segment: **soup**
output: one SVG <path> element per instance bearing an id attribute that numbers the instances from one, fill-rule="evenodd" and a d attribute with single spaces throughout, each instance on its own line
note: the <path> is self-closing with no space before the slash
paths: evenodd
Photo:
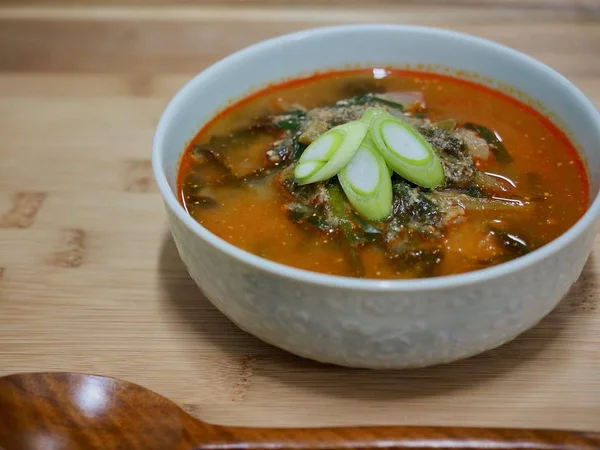
<path id="1" fill-rule="evenodd" d="M 482 85 L 436 74 L 382 69 L 371 69 L 321 74 L 269 87 L 226 109 L 201 130 L 183 154 L 178 177 L 179 198 L 189 214 L 208 230 L 241 249 L 283 264 L 320 273 L 353 277 L 397 279 L 443 276 L 485 268 L 518 258 L 560 236 L 580 218 L 588 206 L 588 183 L 583 162 L 565 135 L 546 118 L 523 103 Z"/>

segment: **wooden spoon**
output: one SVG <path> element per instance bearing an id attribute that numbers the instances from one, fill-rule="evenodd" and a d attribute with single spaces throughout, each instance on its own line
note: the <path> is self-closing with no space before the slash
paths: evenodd
<path id="1" fill-rule="evenodd" d="M 454 449 L 600 449 L 600 433 L 547 430 L 417 427 L 325 428 L 317 429 L 255 429 L 218 426 L 205 423 L 192 417 L 171 401 L 149 390 L 128 382 L 106 377 L 71 373 L 32 373 L 7 376 L 0 379 L 0 447 L 4 450 L 57 450 L 120 449 L 124 450 L 263 449 Z"/>

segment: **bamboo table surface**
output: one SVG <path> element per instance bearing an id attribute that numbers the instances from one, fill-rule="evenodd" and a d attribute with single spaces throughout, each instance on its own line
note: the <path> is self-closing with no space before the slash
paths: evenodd
<path id="1" fill-rule="evenodd" d="M 373 424 L 409 424 L 553 427 L 600 430 L 600 238 L 581 278 L 556 310 L 536 327 L 502 348 L 457 363 L 420 370 L 374 372 L 325 366 L 288 355 L 238 330 L 203 298 L 187 274 L 168 235 L 163 206 L 152 179 L 150 165 L 151 140 L 157 120 L 168 100 L 191 76 L 223 56 L 256 41 L 289 31 L 334 23 L 389 22 L 441 26 L 496 40 L 532 55 L 564 73 L 600 107 L 600 3 L 596 0 L 350 1 L 253 1 L 65 0 L 0 0 L 0 375 L 26 371 L 61 370 L 90 372 L 120 377 L 160 392 L 203 420 L 236 425 L 303 426 Z"/>

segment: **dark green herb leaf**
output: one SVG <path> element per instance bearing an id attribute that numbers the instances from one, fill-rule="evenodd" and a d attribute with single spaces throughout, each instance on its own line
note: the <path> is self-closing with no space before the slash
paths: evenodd
<path id="1" fill-rule="evenodd" d="M 484 126 L 471 123 L 466 123 L 464 126 L 465 128 L 470 129 L 478 133 L 481 138 L 485 140 L 488 144 L 497 161 L 501 163 L 509 163 L 514 160 L 502 142 L 498 138 L 495 133 L 488 128 Z"/>
<path id="2" fill-rule="evenodd" d="M 306 116 L 306 113 L 303 111 L 297 110 L 299 111 L 292 111 L 284 115 L 286 118 L 277 122 L 276 121 L 276 126 L 282 129 L 296 131 L 300 128 L 302 122 Z"/>
<path id="3" fill-rule="evenodd" d="M 422 277 L 429 277 L 433 276 L 436 268 L 443 258 L 443 251 L 439 248 L 413 248 L 407 247 L 401 250 L 389 254 L 390 260 L 395 263 L 399 270 L 404 271 L 413 271 Z"/>
<path id="4" fill-rule="evenodd" d="M 307 147 L 307 145 L 303 144 L 298 141 L 298 136 L 295 136 L 293 140 L 293 147 L 292 160 L 297 161 Z"/>
<path id="5" fill-rule="evenodd" d="M 306 223 L 311 225 L 324 232 L 328 232 L 332 229 L 321 212 L 302 204 L 296 203 L 291 203 L 286 205 L 290 219 L 296 223 Z"/>
<path id="6" fill-rule="evenodd" d="M 331 183 L 333 184 L 328 185 L 329 203 L 330 212 L 335 216 L 344 235 L 349 243 L 353 244 L 358 241 L 356 234 L 353 229 L 352 223 L 348 216 L 346 200 L 342 190 L 339 185 Z"/>
<path id="7" fill-rule="evenodd" d="M 425 124 L 416 127 L 420 134 L 436 149 L 442 152 L 453 156 L 460 159 L 456 163 L 460 163 L 465 160 L 466 151 L 461 140 L 445 130 L 429 124 Z"/>
<path id="8" fill-rule="evenodd" d="M 317 183 L 301 186 L 298 184 L 293 175 L 293 165 L 288 168 L 284 169 L 276 179 L 276 183 L 292 198 L 296 199 L 300 202 L 308 203 L 310 199 L 315 197 L 318 186 Z"/>
<path id="9" fill-rule="evenodd" d="M 505 249 L 510 253 L 512 257 L 518 257 L 522 256 L 531 252 L 531 250 L 525 241 L 525 240 L 513 234 L 495 227 L 489 227 L 498 240 L 503 247 Z"/>
<path id="10" fill-rule="evenodd" d="M 296 118 L 292 118 L 288 119 L 282 120 L 276 123 L 277 126 L 282 129 L 290 130 L 294 131 L 299 129 L 301 123 L 300 119 Z"/>
<path id="11" fill-rule="evenodd" d="M 350 220 L 347 211 L 345 197 L 339 185 L 332 183 L 328 185 L 329 203 L 329 208 L 332 215 L 335 216 L 348 245 L 346 246 L 348 253 L 350 265 L 356 277 L 364 277 L 364 267 L 356 246 L 358 241 L 358 237 L 353 228 L 352 222 Z"/>
<path id="12" fill-rule="evenodd" d="M 439 206 L 424 194 L 420 189 L 411 187 L 409 184 L 402 180 L 396 180 L 393 185 L 393 190 L 396 201 L 394 205 L 394 215 L 399 216 L 404 215 L 410 218 L 414 223 L 424 225 L 433 225 L 439 221 L 441 212 Z"/>
<path id="13" fill-rule="evenodd" d="M 470 185 L 465 191 L 465 193 L 471 197 L 478 198 L 487 198 L 488 196 L 479 186 L 475 185 Z"/>
<path id="14" fill-rule="evenodd" d="M 310 213 L 310 209 L 304 205 L 296 203 L 292 203 L 287 205 L 286 205 L 288 212 L 289 216 L 294 223 L 299 223 L 303 222 Z"/>
<path id="15" fill-rule="evenodd" d="M 367 94 L 361 95 L 342 100 L 336 103 L 336 106 L 341 107 L 349 106 L 354 105 L 363 105 L 369 103 L 378 103 L 383 104 L 392 108 L 397 109 L 403 112 L 405 111 L 404 105 L 400 103 L 369 93 Z"/>
<path id="16" fill-rule="evenodd" d="M 287 130 L 287 137 L 276 144 L 271 150 L 278 155 L 278 160 L 272 165 L 282 166 L 286 166 L 293 162 L 298 160 L 307 146 L 299 142 L 298 140 L 300 133 L 296 133 L 294 134 Z"/>
<path id="17" fill-rule="evenodd" d="M 421 221 L 426 224 L 432 224 L 436 223 L 439 219 L 439 213 L 440 215 L 439 207 L 428 198 L 424 196 L 421 196 L 418 202 L 417 201 L 411 211 L 411 215 L 417 220 Z"/>
<path id="18" fill-rule="evenodd" d="M 330 232 L 331 228 L 328 222 L 321 216 L 315 213 L 306 219 L 306 223 L 310 224 L 318 229 L 323 232 Z"/>
<path id="19" fill-rule="evenodd" d="M 335 106 L 338 107 L 343 107 L 355 105 L 362 105 L 373 101 L 373 94 L 364 94 L 360 95 L 338 101 Z"/>
<path id="20" fill-rule="evenodd" d="M 235 178 L 230 168 L 224 161 L 220 153 L 217 151 L 211 148 L 198 145 L 193 145 L 192 152 L 196 155 L 200 156 L 201 155 L 211 162 L 223 173 L 225 178 Z"/>
<path id="21" fill-rule="evenodd" d="M 360 229 L 365 238 L 370 241 L 373 241 L 381 238 L 384 232 L 372 223 L 364 219 L 357 214 L 353 214 L 353 219 Z"/>
<path id="22" fill-rule="evenodd" d="M 403 104 L 375 95 L 373 95 L 373 101 L 383 104 L 392 108 L 397 109 L 404 113 L 405 109 L 405 108 Z"/>

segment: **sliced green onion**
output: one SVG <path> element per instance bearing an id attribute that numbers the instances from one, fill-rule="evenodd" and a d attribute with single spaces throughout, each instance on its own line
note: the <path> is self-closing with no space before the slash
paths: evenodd
<path id="1" fill-rule="evenodd" d="M 367 219 L 375 221 L 383 220 L 391 214 L 392 210 L 392 198 L 393 200 L 391 177 L 385 161 L 381 155 L 369 141 L 365 139 L 352 159 L 348 164 L 338 175 L 339 181 L 350 203 L 359 214 Z"/>
<path id="2" fill-rule="evenodd" d="M 348 164 L 358 149 L 368 130 L 368 124 L 358 120 L 334 127 L 311 143 L 303 153 L 294 171 L 295 178 L 299 184 L 303 185 L 326 180 L 334 176 Z"/>
<path id="3" fill-rule="evenodd" d="M 319 161 L 310 161 L 298 164 L 295 169 L 295 176 L 299 179 L 307 177 L 311 175 L 323 167 L 326 163 Z"/>
<path id="4" fill-rule="evenodd" d="M 369 107 L 363 114 L 363 115 L 360 120 L 368 124 L 372 122 L 374 118 L 379 116 L 382 115 L 386 115 L 390 114 L 384 109 L 379 107 Z"/>
<path id="5" fill-rule="evenodd" d="M 371 135 L 371 133 L 367 133 L 361 145 L 365 145 L 376 150 L 377 150 L 377 147 Z M 361 120 L 365 120 L 365 115 L 367 115 L 371 109 L 376 110 L 382 111 L 382 112 L 387 114 L 385 111 L 379 108 L 371 108 L 365 112 L 365 114 L 361 119 Z M 393 171 L 391 167 L 389 167 L 386 163 L 386 167 L 390 177 L 393 175 Z M 378 112 L 372 112 L 374 118 L 376 114 L 381 114 Z M 367 120 L 369 120 L 368 117 Z"/>
<path id="6" fill-rule="evenodd" d="M 425 188 L 434 188 L 444 183 L 444 174 L 441 162 L 431 146 L 411 125 L 388 114 L 375 116 L 371 123 L 369 133 L 386 162 L 394 171 L 407 180 Z"/>
<path id="7" fill-rule="evenodd" d="M 369 124 L 373 121 L 374 118 L 382 115 L 389 114 L 386 110 L 379 107 L 370 107 L 364 113 L 360 120 Z M 375 149 L 378 149 L 370 133 L 368 132 L 363 142 Z M 390 167 L 386 165 L 388 172 L 391 177 L 394 171 Z"/>

